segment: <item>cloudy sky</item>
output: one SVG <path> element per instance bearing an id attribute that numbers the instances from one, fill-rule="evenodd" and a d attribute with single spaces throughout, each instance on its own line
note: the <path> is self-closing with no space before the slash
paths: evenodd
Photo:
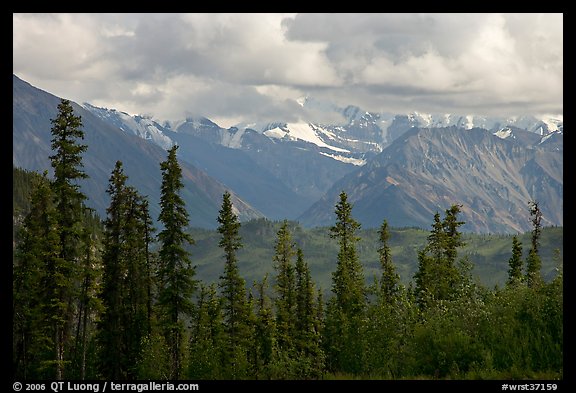
<path id="1" fill-rule="evenodd" d="M 356 105 L 368 111 L 396 113 L 418 112 L 513 116 L 527 114 L 563 114 L 563 14 L 336 14 L 13 14 L 13 73 L 31 84 L 61 97 L 136 114 L 147 114 L 158 120 L 179 120 L 189 116 L 205 116 L 226 127 L 242 121 L 301 120 L 327 121 L 326 115 L 303 108 L 295 101 L 300 97 L 309 96 L 341 106 Z"/>

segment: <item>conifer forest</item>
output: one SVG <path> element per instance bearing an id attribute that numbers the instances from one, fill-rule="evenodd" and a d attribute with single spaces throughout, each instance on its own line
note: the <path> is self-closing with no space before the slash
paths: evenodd
<path id="1" fill-rule="evenodd" d="M 367 276 L 359 250 L 360 227 L 345 191 L 334 208 L 334 224 L 327 229 L 334 251 L 328 288 L 315 281 L 304 247 L 296 241 L 293 225 L 286 220 L 276 224 L 270 269 L 249 283 L 240 266 L 240 252 L 247 247 L 229 193 L 224 193 L 217 221 L 218 277 L 210 283 L 198 278 L 194 252 L 193 226 L 180 193 L 183 187 L 176 145 L 169 149 L 160 167 L 162 174 L 160 216 L 151 217 L 147 198 L 131 185 L 120 160 L 116 162 L 106 186 L 109 200 L 106 217 L 98 217 L 86 204 L 80 185 L 87 175 L 83 172 L 82 154 L 91 147 L 83 144 L 82 119 L 74 114 L 70 101 L 62 99 L 52 123 L 52 176 L 13 168 L 14 227 L 12 308 L 13 312 L 12 375 L 15 379 L 94 380 L 214 380 L 423 379 L 563 379 L 563 274 L 561 253 L 556 250 L 554 275 L 542 275 L 542 214 L 536 201 L 527 201 L 533 228 L 526 240 L 511 236 L 505 283 L 488 287 L 472 277 L 473 264 L 459 252 L 466 244 L 459 217 L 462 206 L 455 204 L 431 216 L 425 245 L 417 250 L 413 277 L 400 277 L 390 243 L 390 229 L 385 219 L 377 231 L 377 275 Z"/>

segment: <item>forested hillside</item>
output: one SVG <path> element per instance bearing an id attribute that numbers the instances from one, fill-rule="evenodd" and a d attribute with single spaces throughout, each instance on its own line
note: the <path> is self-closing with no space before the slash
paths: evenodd
<path id="1" fill-rule="evenodd" d="M 508 260 L 512 252 L 512 234 L 479 234 L 466 232 L 462 235 L 465 243 L 460 249 L 460 255 L 469 259 L 473 266 L 472 273 L 473 278 L 486 287 L 503 286 L 507 279 Z M 247 282 L 261 279 L 266 273 L 272 274 L 273 268 L 274 241 L 283 221 L 273 221 L 265 219 L 255 219 L 242 224 L 239 232 L 244 246 L 238 252 L 238 263 Z M 324 291 L 329 292 L 331 284 L 331 274 L 336 263 L 337 243 L 329 238 L 329 227 L 307 228 L 294 221 L 289 221 L 288 225 L 293 235 L 294 241 L 304 252 L 307 257 L 313 279 Z M 429 230 L 414 227 L 402 228 L 391 228 L 389 244 L 400 279 L 407 286 L 417 270 L 418 251 L 425 246 Z M 196 243 L 188 246 L 192 262 L 200 279 L 210 283 L 216 283 L 224 262 L 218 245 L 219 237 L 218 231 L 192 227 L 187 229 Z M 542 275 L 546 281 L 550 281 L 556 276 L 558 264 L 563 256 L 563 227 L 543 227 L 541 235 L 540 253 L 542 260 Z M 359 237 L 358 252 L 363 266 L 367 283 L 371 283 L 375 274 L 379 275 L 379 268 L 377 250 L 379 246 L 377 229 L 361 229 L 357 232 Z M 13 172 L 14 214 L 15 219 L 24 212 L 29 212 L 29 202 L 26 197 L 32 190 L 32 179 L 38 177 L 38 173 L 15 168 Z M 518 234 L 519 240 L 524 244 L 529 244 L 531 232 Z M 527 256 L 528 250 L 524 249 L 523 257 Z"/>
<path id="2" fill-rule="evenodd" d="M 82 144 L 81 118 L 75 115 L 69 101 L 62 100 L 52 124 L 53 178 L 14 170 L 13 347 L 12 374 L 15 379 L 179 380 L 184 379 L 559 379 L 563 378 L 563 301 L 562 228 L 542 228 L 542 214 L 537 201 L 527 201 L 532 231 L 518 236 L 466 235 L 461 232 L 461 205 L 452 205 L 430 217 L 430 230 L 392 229 L 384 219 L 378 230 L 362 231 L 345 191 L 340 193 L 331 227 L 305 230 L 291 222 L 252 221 L 241 225 L 229 192 L 223 194 L 215 231 L 190 230 L 187 206 L 182 198 L 182 170 L 176 157 L 177 145 L 171 148 L 159 166 L 162 176 L 158 222 L 162 228 L 154 229 L 147 198 L 132 186 L 119 159 L 105 185 L 110 198 L 106 216 L 100 219 L 82 203 L 86 198 L 78 184 L 87 177 L 82 170 L 82 153 L 90 147 Z"/>
<path id="3" fill-rule="evenodd" d="M 513 235 L 503 234 L 485 234 L 463 233 L 465 245 L 460 248 L 459 255 L 467 257 L 473 265 L 472 274 L 475 280 L 487 287 L 503 286 L 507 278 L 508 260 L 511 256 Z M 244 223 L 240 229 L 240 233 L 244 247 L 238 251 L 239 265 L 248 281 L 260 279 L 263 274 L 273 272 L 272 260 L 275 236 L 283 222 L 259 219 Z M 295 243 L 303 249 L 309 263 L 313 279 L 326 291 L 330 290 L 332 271 L 335 267 L 338 250 L 337 243 L 329 237 L 329 227 L 306 228 L 291 220 L 288 224 L 293 234 Z M 418 251 L 425 246 L 430 231 L 418 228 L 389 228 L 390 238 L 389 243 L 396 268 L 403 283 L 407 286 L 417 270 Z M 197 265 L 198 275 L 209 282 L 215 282 L 220 274 L 219 269 L 223 263 L 218 246 L 218 232 L 192 227 L 191 233 L 196 243 L 189 248 L 192 255 L 192 262 Z M 557 275 L 558 255 L 563 256 L 563 227 L 546 227 L 542 229 L 540 254 L 542 259 L 542 274 L 548 282 Z M 359 258 L 363 264 L 367 283 L 372 282 L 373 276 L 379 274 L 378 253 L 378 234 L 376 229 L 360 229 L 358 247 Z M 523 244 L 529 244 L 531 233 L 527 232 L 517 235 Z M 526 248 L 523 256 L 528 256 Z"/>

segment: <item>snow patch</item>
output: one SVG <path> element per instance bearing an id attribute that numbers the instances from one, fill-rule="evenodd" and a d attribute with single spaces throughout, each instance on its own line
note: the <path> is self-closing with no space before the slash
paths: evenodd
<path id="1" fill-rule="evenodd" d="M 329 145 L 323 141 L 318 135 L 318 131 L 311 124 L 305 123 L 287 123 L 285 128 L 278 127 L 265 131 L 263 134 L 271 138 L 279 139 L 300 140 L 314 144 L 320 147 L 328 148 L 328 149 L 339 152 L 349 153 L 348 150 L 343 149 Z"/>
<path id="2" fill-rule="evenodd" d="M 225 139 L 225 145 L 230 148 L 236 149 L 240 149 L 242 147 L 241 140 L 242 142 L 242 137 L 246 130 L 247 129 L 238 129 L 233 135 L 230 131 L 226 132 L 224 137 Z"/>
<path id="3" fill-rule="evenodd" d="M 362 166 L 366 164 L 366 160 L 349 157 L 347 157 L 339 155 L 335 155 L 323 152 L 320 152 L 320 154 L 333 159 L 339 161 L 346 163 L 351 164 L 358 166 Z"/>
<path id="4" fill-rule="evenodd" d="M 512 133 L 511 129 L 507 128 L 505 128 L 494 133 L 495 136 L 497 136 L 502 139 L 505 139 L 511 136 L 512 134 Z"/>

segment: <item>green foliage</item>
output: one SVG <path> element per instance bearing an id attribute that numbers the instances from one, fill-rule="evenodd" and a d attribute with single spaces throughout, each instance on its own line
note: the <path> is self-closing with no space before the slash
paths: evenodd
<path id="1" fill-rule="evenodd" d="M 31 205 L 30 197 L 34 190 L 35 185 L 43 176 L 34 171 L 30 171 L 15 167 L 13 167 L 13 217 L 18 218 L 25 216 L 30 211 Z M 49 181 L 46 178 L 45 181 Z"/>
<path id="2" fill-rule="evenodd" d="M 134 379 L 137 375 L 134 367 L 141 353 L 142 338 L 150 333 L 150 296 L 149 245 L 150 239 L 146 236 L 150 231 L 150 218 L 145 199 L 139 195 L 135 189 L 126 185 L 127 176 L 123 173 L 122 163 L 118 161 L 112 173 L 108 190 L 111 198 L 110 206 L 107 210 L 108 216 L 105 221 L 105 239 L 102 259 L 104 267 L 103 278 L 103 289 L 101 297 L 104 308 L 99 326 L 100 352 L 103 376 L 110 379 Z"/>
<path id="3" fill-rule="evenodd" d="M 365 285 L 362 266 L 359 261 L 356 249 L 356 245 L 360 238 L 356 236 L 356 231 L 360 228 L 360 224 L 353 219 L 352 214 L 352 205 L 347 202 L 347 196 L 343 191 L 340 195 L 340 200 L 336 206 L 336 222 L 334 226 L 330 228 L 331 232 L 331 237 L 338 240 L 339 247 L 338 260 L 336 270 L 333 275 L 333 283 L 332 290 L 336 297 L 337 306 L 348 316 L 352 316 L 361 314 L 365 303 Z"/>
<path id="4" fill-rule="evenodd" d="M 526 262 L 526 281 L 530 287 L 541 285 L 542 278 L 541 273 L 541 259 L 539 253 L 541 230 L 541 224 L 542 214 L 536 201 L 529 201 L 529 208 L 533 227 L 531 241 L 531 247 Z"/>
<path id="5" fill-rule="evenodd" d="M 56 210 L 53 194 L 48 181 L 44 178 L 39 180 L 31 198 L 31 210 L 25 218 L 21 229 L 18 235 L 19 241 L 16 251 L 13 274 L 13 363 L 16 376 L 25 377 L 41 375 L 45 377 L 53 377 L 54 373 L 45 374 L 45 365 L 53 358 L 53 353 L 50 349 L 55 347 L 50 321 L 53 310 L 51 291 L 47 291 L 54 276 L 54 269 L 60 262 L 60 244 L 58 234 L 55 229 L 57 225 Z"/>
<path id="6" fill-rule="evenodd" d="M 193 238 L 185 231 L 188 225 L 188 215 L 184 201 L 179 194 L 183 186 L 181 169 L 176 157 L 177 144 L 169 150 L 167 159 L 160 164 L 162 175 L 162 180 L 160 204 L 161 208 L 159 220 L 165 226 L 158 236 L 160 244 L 158 255 L 159 268 L 157 273 L 159 281 L 158 308 L 166 341 L 169 347 L 171 359 L 171 378 L 178 378 L 183 370 L 182 359 L 184 352 L 183 348 L 185 337 L 183 317 L 192 315 L 193 305 L 191 298 L 196 288 L 195 270 L 190 261 L 188 251 L 183 247 L 187 244 L 193 244 Z"/>
<path id="7" fill-rule="evenodd" d="M 339 248 L 337 264 L 333 277 L 332 291 L 335 296 L 327 307 L 325 338 L 325 349 L 328 359 L 328 364 L 333 368 L 348 372 L 360 372 L 363 366 L 366 341 L 364 340 L 366 296 L 365 283 L 362 266 L 359 261 L 356 249 L 356 243 L 361 239 L 355 235 L 361 225 L 352 218 L 352 205 L 348 203 L 346 192 L 341 192 L 340 199 L 335 208 L 336 220 L 335 226 L 331 227 L 331 237 L 338 240 Z"/>
<path id="8" fill-rule="evenodd" d="M 222 299 L 217 295 L 215 283 L 208 286 L 201 284 L 196 310 L 192 319 L 190 330 L 190 349 L 187 378 L 192 379 L 221 379 L 225 373 L 222 368 L 225 342 L 222 320 Z"/>
<path id="9" fill-rule="evenodd" d="M 164 335 L 161 334 L 158 329 L 153 329 L 153 335 L 143 337 L 141 345 L 142 349 L 142 354 L 136 365 L 139 380 L 166 380 L 171 379 L 172 369 L 170 354 L 170 349 L 166 342 Z"/>
<path id="10" fill-rule="evenodd" d="M 382 271 L 381 275 L 380 284 L 379 300 L 383 304 L 393 305 L 395 303 L 399 289 L 400 278 L 392 261 L 391 250 L 388 244 L 390 236 L 387 221 L 384 220 L 378 232 L 381 246 L 378 250 L 380 266 Z"/>
<path id="11" fill-rule="evenodd" d="M 517 236 L 513 236 L 512 255 L 509 260 L 508 280 L 506 284 L 512 285 L 521 282 L 523 278 L 522 273 L 522 245 L 519 241 Z"/>
<path id="12" fill-rule="evenodd" d="M 95 298 L 99 290 L 100 246 L 99 220 L 82 204 L 86 197 L 80 191 L 78 181 L 88 177 L 82 170 L 82 154 L 88 147 L 77 142 L 83 138 L 81 117 L 76 116 L 69 101 L 61 99 L 56 117 L 51 120 L 52 148 L 54 153 L 50 158 L 54 173 L 54 180 L 48 180 L 46 171 L 42 179 L 15 170 L 15 200 L 20 206 L 15 206 L 14 214 L 26 214 L 16 238 L 17 244 L 14 263 L 14 299 L 18 304 L 14 304 L 14 374 L 19 377 L 30 374 L 35 377 L 68 378 L 84 378 L 92 372 L 89 366 L 93 360 L 94 350 L 92 337 L 94 330 L 94 322 L 99 312 L 99 303 Z M 23 191 L 33 195 L 30 200 L 22 196 Z"/>
<path id="13" fill-rule="evenodd" d="M 295 268 L 296 276 L 296 288 L 295 286 L 296 297 L 294 344 L 295 358 L 298 363 L 298 373 L 293 376 L 299 379 L 317 379 L 322 376 L 324 368 L 325 356 L 322 346 L 321 335 L 322 313 L 321 296 L 318 302 L 315 297 L 316 293 L 308 265 L 304 259 L 304 254 L 299 247 L 297 253 L 297 259 Z"/>
<path id="14" fill-rule="evenodd" d="M 223 196 L 223 202 L 218 218 L 219 225 L 218 231 L 221 235 L 219 246 L 223 249 L 225 260 L 224 271 L 220 278 L 219 286 L 223 297 L 223 311 L 225 338 L 225 351 L 223 367 L 226 371 L 225 378 L 233 379 L 246 378 L 249 367 L 248 360 L 248 342 L 251 332 L 250 319 L 252 310 L 246 296 L 245 281 L 239 273 L 237 261 L 236 252 L 242 246 L 239 234 L 240 223 L 238 217 L 234 214 L 229 192 L 225 192 Z"/>
<path id="15" fill-rule="evenodd" d="M 462 238 L 466 244 L 458 249 L 459 256 L 468 258 L 473 266 L 472 274 L 479 282 L 488 287 L 500 286 L 506 283 L 508 276 L 508 261 L 511 255 L 512 234 L 484 234 L 462 233 Z M 247 282 L 259 281 L 265 273 L 274 274 L 274 268 L 270 262 L 275 254 L 274 247 L 282 221 L 278 222 L 261 219 L 243 223 L 239 231 L 244 246 L 237 251 L 238 265 Z M 329 296 L 335 260 L 339 248 L 338 244 L 329 238 L 330 228 L 302 228 L 297 223 L 289 222 L 290 230 L 294 241 L 306 256 L 313 280 L 320 287 L 325 289 L 324 296 Z M 389 228 L 390 238 L 388 243 L 397 273 L 400 277 L 400 282 L 407 286 L 418 269 L 418 251 L 426 246 L 429 231 L 413 228 Z M 219 234 L 214 230 L 192 228 L 190 232 L 196 241 L 193 250 L 194 260 L 197 267 L 198 277 L 208 283 L 217 282 L 221 272 L 220 263 L 222 256 L 218 248 Z M 371 284 L 374 276 L 380 277 L 382 272 L 379 260 L 378 250 L 380 243 L 378 229 L 359 229 L 358 234 L 359 240 L 357 244 L 358 257 L 363 266 L 367 285 Z M 563 227 L 544 227 L 542 231 L 541 244 L 539 251 L 542 261 L 542 276 L 545 281 L 550 281 L 557 275 L 554 254 L 555 249 L 563 250 Z M 531 236 L 530 232 L 517 235 L 520 242 L 528 245 Z"/>
<path id="16" fill-rule="evenodd" d="M 85 177 L 81 169 L 81 118 L 74 116 L 70 103 L 62 100 L 57 118 L 53 120 L 54 179 L 14 169 L 14 241 L 13 274 L 13 376 L 17 379 L 271 379 L 437 379 L 549 379 L 563 378 L 563 309 L 562 228 L 543 228 L 537 202 L 530 202 L 533 232 L 513 236 L 510 254 L 510 235 L 462 234 L 457 216 L 462 206 L 451 205 L 442 221 L 436 212 L 430 232 L 409 228 L 389 229 L 385 219 L 379 229 L 362 230 L 352 216 L 352 207 L 343 191 L 335 207 L 336 223 L 330 228 L 302 229 L 296 222 L 257 220 L 241 225 L 233 209 L 230 192 L 224 194 L 216 231 L 188 229 L 188 214 L 179 193 L 182 188 L 181 173 L 174 146 L 161 166 L 163 176 L 160 218 L 163 228 L 155 245 L 147 200 L 128 184 L 119 161 L 113 170 L 108 190 L 111 200 L 103 230 L 99 218 L 83 205 L 77 181 Z M 202 279 L 197 293 L 196 268 L 191 266 L 190 257 L 193 241 Z M 531 243 L 522 277 L 522 241 Z M 364 272 L 371 272 L 375 283 L 367 290 Z M 245 276 L 253 277 L 253 291 L 246 291 Z M 268 274 L 275 272 L 274 286 L 268 285 Z"/>
<path id="17" fill-rule="evenodd" d="M 296 306 L 295 281 L 294 266 L 291 260 L 295 254 L 295 247 L 288 226 L 288 222 L 284 221 L 277 234 L 277 239 L 275 247 L 275 254 L 273 258 L 274 266 L 277 273 L 275 283 L 275 291 L 278 295 L 275 299 L 276 321 L 277 336 L 279 349 L 288 352 L 293 348 L 293 340 L 296 330 L 296 322 L 295 318 Z"/>
<path id="18" fill-rule="evenodd" d="M 454 205 L 446 211 L 445 217 L 442 222 L 438 213 L 434 214 L 434 222 L 428 240 L 428 244 L 418 254 L 419 267 L 417 272 L 414 276 L 416 298 L 420 308 L 425 309 L 432 306 L 436 301 L 450 300 L 454 298 L 456 289 L 461 279 L 457 268 L 455 264 L 457 256 L 457 248 L 464 245 L 458 227 L 465 224 L 457 220 L 457 215 L 460 211 L 459 205 Z"/>
<path id="19" fill-rule="evenodd" d="M 252 371 L 254 378 L 259 379 L 271 378 L 273 373 L 272 367 L 278 352 L 276 325 L 271 302 L 266 293 L 268 286 L 267 279 L 269 275 L 265 275 L 262 281 L 253 285 L 256 287 L 257 293 L 256 314 L 253 339 L 252 356 Z"/>
<path id="20" fill-rule="evenodd" d="M 530 288 L 524 284 L 504 288 L 496 292 L 487 299 L 487 311 L 479 326 L 479 337 L 484 347 L 485 354 L 489 356 L 490 364 L 484 364 L 483 370 L 489 367 L 501 373 L 512 372 L 520 372 L 524 375 L 534 372 L 540 372 L 561 373 L 563 366 L 563 318 L 562 314 L 563 298 L 562 286 L 557 280 L 538 288 Z"/>

